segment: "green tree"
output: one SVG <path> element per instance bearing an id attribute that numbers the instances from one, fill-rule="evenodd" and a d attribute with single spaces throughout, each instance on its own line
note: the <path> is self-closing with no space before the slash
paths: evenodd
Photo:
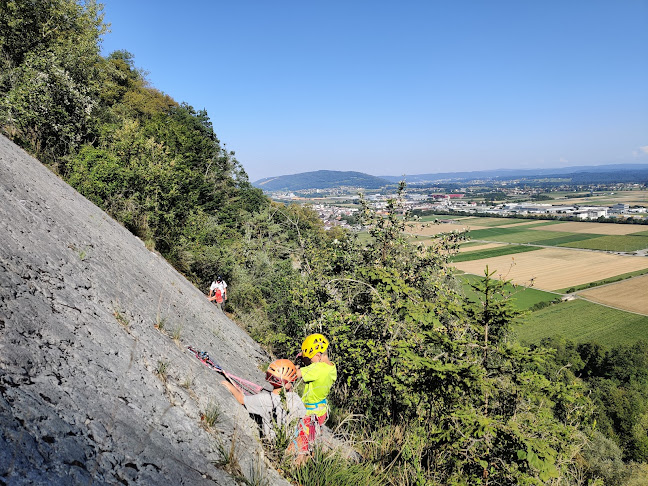
<path id="1" fill-rule="evenodd" d="M 405 185 L 401 186 L 398 197 L 389 202 L 386 216 L 375 213 L 363 202 L 363 223 L 369 230 L 369 239 L 362 242 L 353 234 L 331 239 L 304 231 L 297 224 L 299 244 L 294 256 L 301 272 L 292 280 L 292 305 L 298 311 L 278 323 L 272 334 L 285 337 L 272 342 L 278 352 L 291 356 L 304 335 L 317 331 L 330 336 L 335 355 L 341 358 L 333 400 L 337 406 L 364 417 L 371 437 L 387 437 L 385 431 L 397 428 L 407 431 L 373 459 L 385 465 L 391 464 L 415 484 L 540 484 L 553 478 L 565 478 L 585 439 L 578 427 L 590 418 L 590 403 L 580 382 L 569 375 L 553 380 L 546 377 L 554 355 L 544 348 L 534 350 L 510 343 L 507 338 L 511 320 L 516 315 L 503 292 L 504 284 L 493 280 L 488 272 L 476 289 L 482 296 L 479 302 L 466 304 L 447 262 L 464 236 L 458 233 L 443 234 L 431 246 L 414 246 L 404 233 L 409 217 L 400 202 Z"/>
<path id="2" fill-rule="evenodd" d="M 99 6 L 91 0 L 82 5 L 72 0 L 56 0 L 45 2 L 26 2 L 7 0 L 0 3 L 0 128 L 13 139 L 36 155 L 51 163 L 78 147 L 94 129 L 92 115 L 98 104 L 97 67 L 100 61 L 98 41 L 105 29 Z"/>

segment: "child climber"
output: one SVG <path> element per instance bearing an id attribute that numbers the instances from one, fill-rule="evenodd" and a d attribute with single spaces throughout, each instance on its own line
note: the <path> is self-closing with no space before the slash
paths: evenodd
<path id="1" fill-rule="evenodd" d="M 257 415 L 261 417 L 264 438 L 274 441 L 276 437 L 275 427 L 283 428 L 287 436 L 291 435 L 300 419 L 305 416 L 306 410 L 302 401 L 298 395 L 290 390 L 297 378 L 297 371 L 294 364 L 289 359 L 280 359 L 272 362 L 266 372 L 266 380 L 273 385 L 274 389 L 271 393 L 261 393 L 247 397 L 236 387 L 226 380 L 221 382 L 246 409 L 248 413 Z"/>
<path id="2" fill-rule="evenodd" d="M 305 338 L 302 344 L 302 350 L 299 355 L 307 365 L 297 369 L 297 377 L 302 378 L 305 383 L 305 387 L 302 397 L 307 412 L 300 424 L 297 444 L 299 451 L 298 464 L 307 461 L 307 455 L 312 449 L 314 441 L 319 429 L 327 420 L 329 411 L 327 397 L 331 388 L 337 377 L 336 365 L 329 360 L 327 350 L 329 343 L 326 337 L 321 334 L 311 334 Z"/>

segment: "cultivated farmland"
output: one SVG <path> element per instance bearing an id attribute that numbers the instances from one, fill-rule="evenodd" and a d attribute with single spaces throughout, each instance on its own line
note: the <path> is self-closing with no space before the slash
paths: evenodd
<path id="1" fill-rule="evenodd" d="M 617 310 L 597 304 L 578 299 L 553 305 L 535 312 L 520 319 L 514 327 L 518 340 L 525 343 L 538 343 L 542 338 L 560 335 L 576 342 L 596 342 L 610 347 L 622 344 L 633 344 L 640 339 L 645 339 L 648 334 L 648 317 Z"/>
<path id="2" fill-rule="evenodd" d="M 496 271 L 495 277 L 499 278 L 510 279 L 515 283 L 522 285 L 529 285 L 531 281 L 535 287 L 544 290 L 555 290 L 583 284 L 634 271 L 648 268 L 648 258 L 587 251 L 581 251 L 558 248 L 544 248 L 536 251 L 472 261 L 458 262 L 453 265 L 463 272 L 482 275 L 487 264 L 490 271 Z"/>
<path id="3" fill-rule="evenodd" d="M 648 248 L 648 236 L 630 235 L 608 235 L 597 237 L 570 241 L 557 245 L 568 247 L 623 252 L 631 252 L 643 249 Z"/>
<path id="4" fill-rule="evenodd" d="M 406 229 L 406 233 L 423 236 L 432 236 L 440 233 L 444 233 L 454 231 L 463 231 L 469 229 L 483 229 L 486 227 L 482 226 L 470 225 L 461 223 L 457 224 L 453 223 L 431 224 L 432 223 L 425 224 L 417 223 L 413 223 Z"/>
<path id="5" fill-rule="evenodd" d="M 448 217 L 448 219 L 457 223 L 445 223 L 433 224 L 432 222 L 436 220 L 443 220 L 444 216 L 429 216 L 422 218 L 421 222 L 409 223 L 406 233 L 424 236 L 432 236 L 436 234 L 444 232 L 470 230 L 470 231 L 485 230 L 496 230 L 502 228 L 501 232 L 506 233 L 511 229 L 520 226 L 526 227 L 541 226 L 555 224 L 555 221 L 542 221 L 507 218 L 471 217 Z"/>
<path id="6" fill-rule="evenodd" d="M 444 232 L 469 230 L 468 237 L 473 240 L 546 246 L 556 246 L 618 252 L 632 252 L 648 248 L 648 236 L 644 225 L 580 222 L 536 221 L 521 221 L 513 222 L 509 219 L 499 218 L 483 218 L 473 217 L 459 220 L 455 223 L 427 224 L 416 223 L 410 226 L 408 234 L 429 237 Z"/>
<path id="7" fill-rule="evenodd" d="M 472 226 L 492 227 L 507 226 L 525 224 L 529 223 L 529 221 L 521 219 L 507 218 L 500 218 L 478 217 L 471 217 L 461 220 L 460 222 L 467 225 Z M 533 222 L 538 222 L 536 221 L 530 221 Z"/>
<path id="8" fill-rule="evenodd" d="M 493 248 L 489 248 L 478 250 L 463 252 L 452 257 L 452 262 L 460 262 L 472 260 L 478 260 L 496 257 L 504 255 L 508 255 L 540 250 L 540 247 L 517 245 L 504 245 Z"/>
<path id="9" fill-rule="evenodd" d="M 619 282 L 578 292 L 578 295 L 595 302 L 638 313 L 648 316 L 648 274 Z"/>
<path id="10" fill-rule="evenodd" d="M 573 233 L 590 233 L 600 235 L 624 235 L 646 231 L 645 225 L 627 224 L 604 223 L 590 222 L 560 222 L 551 226 L 551 231 L 555 231 Z"/>
<path id="11" fill-rule="evenodd" d="M 497 247 L 506 246 L 504 243 L 492 243 L 472 242 L 468 242 L 462 244 L 460 248 L 460 252 L 470 252 L 479 250 L 483 250 Z"/>

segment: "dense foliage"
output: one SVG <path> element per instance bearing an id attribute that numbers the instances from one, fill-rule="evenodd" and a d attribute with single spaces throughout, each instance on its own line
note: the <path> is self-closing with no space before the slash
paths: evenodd
<path id="1" fill-rule="evenodd" d="M 68 0 L 30 2 L 8 1 L 0 3 L 0 126 L 11 138 L 48 164 L 89 199 L 107 211 L 203 288 L 217 272 L 227 275 L 233 271 L 237 252 L 229 243 L 239 238 L 241 227 L 251 214 L 269 207 L 269 202 L 260 191 L 252 187 L 241 165 L 219 142 L 206 112 L 196 110 L 149 86 L 141 72 L 135 68 L 132 55 L 124 51 L 115 52 L 103 59 L 99 53 L 99 39 L 105 29 L 98 5 L 91 1 L 82 4 Z"/>
<path id="2" fill-rule="evenodd" d="M 305 334 L 319 330 L 331 338 L 334 361 L 338 362 L 339 378 L 332 399 L 338 424 L 346 414 L 359 418 L 346 431 L 366 440 L 360 447 L 364 464 L 339 469 L 329 457 L 311 462 L 316 479 L 328 473 L 327 484 L 349 484 L 359 477 L 392 484 L 582 484 L 593 479 L 616 485 L 645 473 L 626 467 L 629 461 L 647 461 L 646 345 L 603 353 L 595 348 L 570 353 L 558 342 L 531 349 L 509 340 L 509 326 L 514 316 L 506 287 L 487 272 L 475 285 L 476 301 L 467 301 L 447 264 L 465 235 L 458 233 L 443 234 L 427 246 L 416 246 L 403 235 L 410 215 L 403 213 L 399 199 L 390 201 L 385 214 L 377 214 L 364 203 L 359 221 L 371 230 L 368 241 L 341 230 L 325 231 L 315 213 L 304 207 L 275 205 L 252 187 L 239 161 L 218 141 L 208 115 L 150 87 L 129 53 L 121 50 L 103 58 L 98 47 L 105 28 L 98 5 L 92 1 L 54 0 L 29 2 L 2 0 L 0 4 L 0 129 L 55 170 L 88 198 L 106 210 L 204 290 L 217 272 L 230 282 L 228 309 L 257 339 L 279 356 L 293 356 Z M 309 485 L 309 473 L 305 469 L 296 480 Z M 593 392 L 593 400 L 575 370 L 586 379 Z M 614 468 L 604 467 L 610 455 Z"/>
<path id="3" fill-rule="evenodd" d="M 569 368 L 571 374 L 583 377 L 591 389 L 594 402 L 597 406 L 595 414 L 599 430 L 619 447 L 619 452 L 622 459 L 648 463 L 648 342 L 640 341 L 633 345 L 624 345 L 609 349 L 597 343 L 587 343 L 577 344 L 559 337 L 543 340 L 543 345 L 557 349 L 556 366 Z"/>
<path id="4" fill-rule="evenodd" d="M 532 350 L 507 341 L 509 326 L 516 313 L 507 299 L 502 299 L 503 284 L 486 276 L 474 286 L 481 297 L 477 303 L 465 302 L 446 263 L 464 236 L 458 232 L 440 236 L 431 246 L 413 246 L 404 235 L 408 217 L 402 218 L 398 200 L 390 201 L 386 216 L 375 214 L 365 204 L 364 224 L 371 228 L 369 241 L 360 243 L 355 235 L 341 234 L 331 241 L 301 231 L 302 242 L 296 256 L 300 271 L 292 280 L 291 293 L 294 312 L 283 319 L 272 319 L 271 333 L 265 328 L 257 334 L 282 355 L 298 347 L 299 336 L 316 330 L 331 336 L 339 366 L 339 384 L 334 393 L 335 403 L 347 412 L 362 416 L 358 426 L 383 445 L 369 455 L 403 484 L 540 484 L 551 480 L 570 481 L 575 473 L 573 463 L 585 444 L 591 405 L 579 380 L 563 377 L 557 380 L 548 377 L 552 355 L 547 349 Z"/>

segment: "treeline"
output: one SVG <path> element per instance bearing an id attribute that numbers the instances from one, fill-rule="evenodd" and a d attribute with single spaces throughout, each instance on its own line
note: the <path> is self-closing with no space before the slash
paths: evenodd
<path id="1" fill-rule="evenodd" d="M 178 102 L 148 84 L 129 53 L 122 51 L 101 57 L 98 44 L 105 29 L 97 3 L 56 0 L 28 2 L 0 1 L 0 128 L 145 241 L 149 248 L 161 254 L 203 290 L 215 274 L 222 274 L 230 284 L 228 311 L 277 357 L 293 356 L 304 335 L 317 331 L 329 335 L 340 375 L 331 399 L 335 412 L 330 420 L 356 438 L 363 460 L 356 465 L 339 458 L 308 462 L 312 474 L 281 468 L 300 484 L 588 484 L 620 484 L 646 480 L 648 474 L 631 461 L 645 461 L 641 442 L 615 441 L 626 429 L 598 420 L 586 383 L 557 359 L 553 347 L 524 347 L 510 339 L 510 325 L 515 316 L 504 286 L 487 275 L 475 285 L 479 302 L 466 301 L 448 263 L 464 237 L 460 232 L 440 236 L 428 246 L 415 246 L 403 233 L 410 214 L 403 215 L 400 196 L 388 203 L 387 216 L 379 216 L 363 202 L 359 222 L 371 230 L 367 241 L 339 229 L 325 231 L 315 213 L 306 208 L 273 204 L 250 184 L 242 166 L 216 137 L 207 113 Z M 622 446 L 618 467 L 609 473 L 604 452 L 595 452 L 608 442 Z M 627 365 L 642 370 L 642 361 Z"/>
<path id="2" fill-rule="evenodd" d="M 561 337 L 543 339 L 541 346 L 556 349 L 555 363 L 556 369 L 563 369 L 569 373 L 584 379 L 590 391 L 595 406 L 596 432 L 593 436 L 595 446 L 590 453 L 600 454 L 602 459 L 606 460 L 610 475 L 623 474 L 623 461 L 648 462 L 648 341 L 640 341 L 633 345 L 623 345 L 609 349 L 599 343 L 576 343 Z M 618 484 L 622 484 L 621 478 L 617 477 Z"/>

